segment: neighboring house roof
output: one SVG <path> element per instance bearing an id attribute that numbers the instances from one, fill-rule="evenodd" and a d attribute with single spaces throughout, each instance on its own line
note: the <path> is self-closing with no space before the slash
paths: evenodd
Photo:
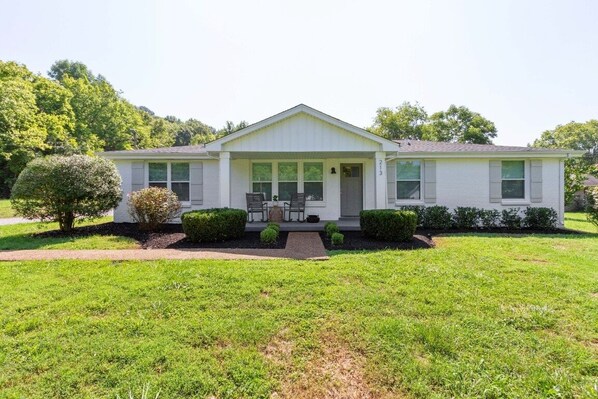
<path id="1" fill-rule="evenodd" d="M 598 177 L 590 175 L 589 175 L 585 181 L 584 182 L 584 186 L 589 187 L 594 186 L 598 186 Z"/>

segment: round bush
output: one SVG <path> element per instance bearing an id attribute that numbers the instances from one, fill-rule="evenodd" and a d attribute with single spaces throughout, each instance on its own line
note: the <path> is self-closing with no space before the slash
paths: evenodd
<path id="1" fill-rule="evenodd" d="M 269 244 L 275 243 L 278 237 L 278 232 L 274 229 L 270 227 L 268 227 L 260 232 L 260 240 L 262 243 Z"/>
<path id="2" fill-rule="evenodd" d="M 337 232 L 332 234 L 331 239 L 332 245 L 337 246 L 343 245 L 344 241 L 344 235 L 340 233 Z"/>
<path id="3" fill-rule="evenodd" d="M 129 196 L 128 204 L 130 216 L 138 223 L 141 230 L 147 230 L 151 231 L 155 230 L 162 224 L 170 222 L 179 215 L 181 208 L 181 204 L 174 192 L 166 188 L 158 187 L 150 187 L 131 193 Z"/>
<path id="4" fill-rule="evenodd" d="M 414 234 L 417 226 L 417 215 L 411 211 L 391 210 L 365 210 L 360 212 L 360 224 L 362 232 L 365 236 L 384 241 L 408 241 L 412 240 Z"/>
<path id="5" fill-rule="evenodd" d="M 547 230 L 555 229 L 557 225 L 558 218 L 558 214 L 553 208 L 543 207 L 527 207 L 524 212 L 523 226 L 530 229 Z"/>
<path id="6" fill-rule="evenodd" d="M 275 230 L 279 233 L 280 231 L 280 225 L 276 223 L 270 222 L 272 223 L 268 223 L 266 227 L 269 228 L 271 228 Z"/>
<path id="7" fill-rule="evenodd" d="M 62 231 L 71 231 L 76 220 L 96 218 L 101 216 L 118 205 L 122 198 L 121 183 L 120 175 L 112 162 L 103 158 L 80 155 L 71 156 L 52 156 L 36 159 L 29 163 L 19 176 L 12 190 L 11 200 L 12 206 L 20 216 L 30 219 L 40 219 L 44 221 L 57 221 Z"/>
<path id="8" fill-rule="evenodd" d="M 335 233 L 339 233 L 340 231 L 336 223 L 332 222 L 327 222 L 324 227 L 327 237 L 333 237 L 331 236 Z"/>
<path id="9" fill-rule="evenodd" d="M 450 212 L 446 206 L 433 206 L 429 207 L 426 207 L 423 217 L 423 227 L 429 229 L 438 229 L 443 230 L 450 229 L 452 224 L 452 217 Z"/>
<path id="10" fill-rule="evenodd" d="M 206 242 L 223 241 L 243 237 L 245 229 L 247 214 L 244 210 L 228 208 L 213 208 L 211 209 L 199 210 L 187 212 L 182 214 L 181 218 L 183 230 L 187 237 L 192 242 Z"/>

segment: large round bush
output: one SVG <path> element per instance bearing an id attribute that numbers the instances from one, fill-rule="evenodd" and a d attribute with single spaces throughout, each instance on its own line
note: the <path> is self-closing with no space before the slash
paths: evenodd
<path id="1" fill-rule="evenodd" d="M 370 237 L 378 240 L 391 241 L 409 241 L 413 238 L 417 225 L 417 217 L 416 213 L 412 211 L 392 210 L 364 210 L 360 212 L 360 224 L 362 232 L 366 237 Z"/>
<path id="2" fill-rule="evenodd" d="M 71 156 L 52 156 L 36 159 L 29 163 L 20 174 L 12 188 L 11 201 L 13 207 L 18 214 L 26 218 L 58 222 L 62 231 L 71 231 L 77 219 L 87 219 L 99 217 L 119 204 L 122 198 L 121 181 L 118 171 L 112 162 L 102 158 L 79 155 Z"/>
<path id="3" fill-rule="evenodd" d="M 181 205 L 176 194 L 172 191 L 166 188 L 158 187 L 150 187 L 133 192 L 129 195 L 128 208 L 130 216 L 138 223 L 141 230 L 152 231 L 156 230 L 161 225 L 169 222 L 178 216 L 181 210 Z"/>
<path id="4" fill-rule="evenodd" d="M 183 230 L 187 237 L 192 242 L 206 242 L 223 241 L 243 237 L 247 218 L 247 214 L 244 210 L 227 208 L 213 208 L 211 209 L 199 210 L 187 212 L 182 214 L 181 218 Z"/>

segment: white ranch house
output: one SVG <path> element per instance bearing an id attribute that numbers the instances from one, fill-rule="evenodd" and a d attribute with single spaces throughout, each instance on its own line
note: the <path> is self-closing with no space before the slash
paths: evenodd
<path id="1" fill-rule="evenodd" d="M 356 217 L 362 209 L 398 208 L 405 205 L 443 205 L 452 209 L 459 206 L 472 206 L 488 209 L 534 206 L 555 208 L 559 215 L 559 224 L 563 225 L 564 209 L 564 159 L 579 155 L 574 151 L 504 146 L 446 143 L 401 140 L 390 141 L 302 104 L 205 145 L 138 150 L 105 152 L 101 155 L 114 161 L 121 175 L 124 199 L 114 212 L 115 222 L 131 222 L 127 209 L 127 193 L 150 186 L 168 187 L 178 194 L 185 210 L 224 207 L 246 209 L 246 193 L 262 192 L 269 202 L 275 194 L 280 201 L 289 201 L 291 193 L 306 193 L 306 214 L 317 214 L 323 221 Z"/>

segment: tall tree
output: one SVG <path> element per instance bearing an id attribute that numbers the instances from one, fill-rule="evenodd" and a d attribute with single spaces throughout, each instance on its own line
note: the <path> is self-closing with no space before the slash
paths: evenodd
<path id="1" fill-rule="evenodd" d="M 418 103 L 412 104 L 409 102 L 404 102 L 393 110 L 393 109 L 386 107 L 377 108 L 374 124 L 369 130 L 374 133 L 392 140 L 403 139 L 413 139 L 418 140 L 425 139 L 425 126 L 428 121 L 428 115 L 424 108 Z"/>
<path id="2" fill-rule="evenodd" d="M 493 122 L 485 118 L 478 113 L 470 110 L 464 106 L 459 106 L 451 105 L 447 111 L 436 112 L 430 116 L 430 120 L 429 129 L 426 133 L 430 139 L 437 141 L 482 144 L 492 144 L 492 139 L 497 136 L 497 130 Z"/>
<path id="3" fill-rule="evenodd" d="M 535 140 L 532 146 L 536 147 L 553 148 L 562 148 L 586 151 L 585 155 L 580 158 L 567 159 L 565 162 L 565 202 L 570 205 L 575 195 L 575 193 L 584 189 L 584 182 L 589 174 L 598 175 L 598 120 L 590 120 L 584 123 L 572 122 L 563 125 L 559 125 L 553 129 L 543 132 L 540 138 Z"/>
<path id="4" fill-rule="evenodd" d="M 85 78 L 91 82 L 98 80 L 105 80 L 99 74 L 97 78 L 86 65 L 80 62 L 64 59 L 57 61 L 53 64 L 48 72 L 48 76 L 53 79 L 62 82 L 66 76 L 76 79 L 80 79 Z"/>

